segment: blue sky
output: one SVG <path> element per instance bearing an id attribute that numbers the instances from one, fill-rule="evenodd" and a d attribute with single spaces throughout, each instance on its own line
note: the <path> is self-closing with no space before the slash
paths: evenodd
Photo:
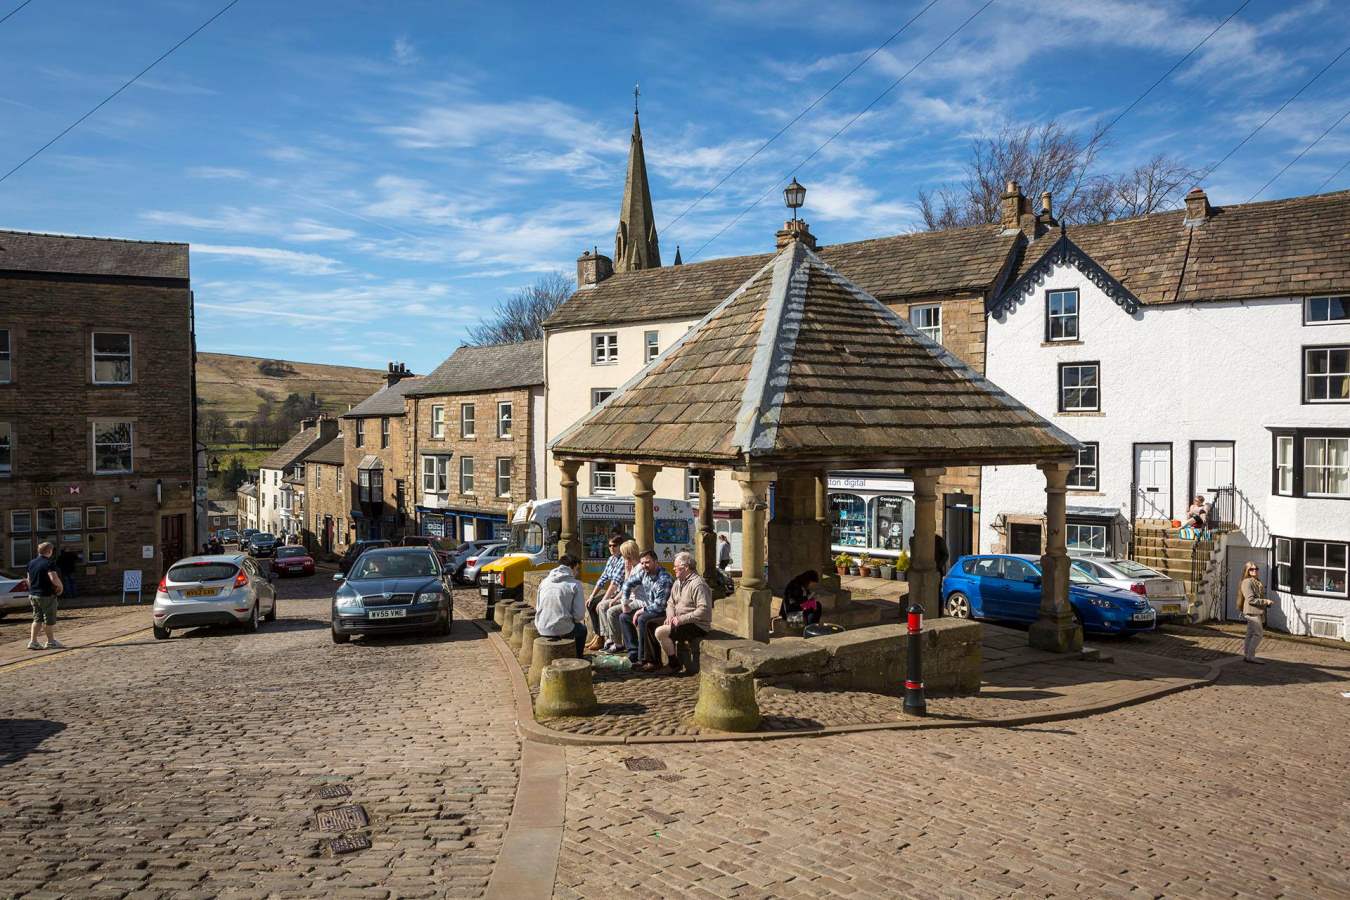
<path id="1" fill-rule="evenodd" d="M 396 358 L 425 373 L 458 346 L 465 329 L 500 297 L 554 268 L 572 274 L 576 255 L 593 244 L 612 254 L 636 82 L 641 82 L 643 130 L 664 260 L 696 250 L 980 6 L 985 0 L 943 0 L 741 172 L 672 227 L 675 216 L 925 4 L 731 0 L 565 4 L 244 0 L 77 130 L 0 185 L 0 228 L 191 242 L 200 349 L 377 367 Z M 1081 128 L 1116 114 L 1240 3 L 1163 0 L 999 0 L 797 174 L 809 189 L 804 216 L 826 244 L 916 228 L 915 194 L 956 178 L 970 140 L 1007 120 L 1033 123 L 1052 117 Z M 1163 150 L 1198 168 L 1211 164 L 1350 42 L 1350 6 L 1338 0 L 1256 0 L 1116 127 L 1102 167 L 1121 170 Z M 0 27 L 0 172 L 8 169 L 216 11 L 224 0 L 105 3 L 88 0 L 34 0 Z M 1212 203 L 1241 202 L 1350 107 L 1349 54 L 1206 182 Z M 1312 192 L 1350 157 L 1349 119 L 1261 195 L 1265 199 Z M 784 212 L 777 191 L 702 252 L 701 258 L 768 250 Z M 1325 190 L 1350 188 L 1348 167 Z M 1 17 L 19 0 L 0 0 Z"/>

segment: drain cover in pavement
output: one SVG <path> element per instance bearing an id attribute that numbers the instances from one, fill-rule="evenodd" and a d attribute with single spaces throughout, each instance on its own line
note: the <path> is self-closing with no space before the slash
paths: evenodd
<path id="1" fill-rule="evenodd" d="M 342 784 L 339 784 L 322 787 L 319 792 L 320 799 L 333 799 L 343 797 L 351 796 L 351 792 L 350 788 Z"/>
<path id="2" fill-rule="evenodd" d="M 622 760 L 630 771 L 659 771 L 667 768 L 664 762 L 658 759 L 649 757 L 633 757 Z"/>
<path id="3" fill-rule="evenodd" d="M 677 821 L 677 818 L 649 807 L 643 809 L 642 812 L 655 821 L 660 824 L 665 825 L 671 824 Z"/>
<path id="4" fill-rule="evenodd" d="M 338 855 L 371 848 L 372 844 L 370 839 L 367 835 L 360 833 L 354 833 L 343 836 L 330 842 L 329 848 L 333 855 Z"/>
<path id="5" fill-rule="evenodd" d="M 347 805 L 328 810 L 319 811 L 315 816 L 316 830 L 323 832 L 339 833 L 351 831 L 365 827 L 370 823 L 363 807 L 359 805 Z"/>

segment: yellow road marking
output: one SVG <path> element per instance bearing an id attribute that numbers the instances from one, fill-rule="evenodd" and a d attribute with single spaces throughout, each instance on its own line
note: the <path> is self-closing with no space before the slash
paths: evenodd
<path id="1" fill-rule="evenodd" d="M 18 660 L 6 663 L 0 663 L 0 673 L 13 671 L 79 652 L 85 649 L 113 643 L 136 635 L 149 629 L 144 627 L 131 632 L 76 646 L 68 646 L 65 650 L 53 651 L 43 651 L 43 655 L 31 658 Z"/>

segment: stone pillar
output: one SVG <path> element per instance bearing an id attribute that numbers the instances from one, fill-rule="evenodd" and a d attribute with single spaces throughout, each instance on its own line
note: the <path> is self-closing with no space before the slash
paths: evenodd
<path id="1" fill-rule="evenodd" d="M 834 554 L 832 550 L 832 525 L 828 500 L 828 485 L 827 472 L 821 471 L 814 474 L 814 511 L 820 546 L 817 568 L 821 575 L 820 587 L 822 591 L 828 591 L 837 595 L 842 592 L 841 583 L 833 560 Z"/>
<path id="2" fill-rule="evenodd" d="M 819 569 L 820 538 L 816 519 L 815 488 L 813 473 L 780 472 L 774 487 L 773 517 L 768 526 L 768 587 L 776 593 L 780 593 L 791 579 L 802 572 L 811 569 Z"/>
<path id="3" fill-rule="evenodd" d="M 711 573 L 717 566 L 718 549 L 714 523 L 715 486 L 715 469 L 699 469 L 699 507 L 698 530 L 696 545 L 696 560 L 699 573 L 711 584 Z"/>
<path id="4" fill-rule="evenodd" d="M 910 600 L 917 600 L 923 607 L 925 617 L 938 616 L 940 601 L 940 581 L 935 560 L 937 482 L 945 470 L 941 467 L 908 469 L 908 473 L 913 481 L 915 493 L 915 526 L 908 577 Z"/>
<path id="5" fill-rule="evenodd" d="M 713 628 L 748 639 L 767 643 L 769 636 L 771 593 L 764 577 L 767 499 L 768 487 L 774 480 L 774 474 L 762 471 L 734 472 L 742 492 L 742 576 L 733 595 L 718 602 L 714 608 Z"/>
<path id="6" fill-rule="evenodd" d="M 1028 637 L 1030 646 L 1054 652 L 1074 652 L 1082 649 L 1083 634 L 1069 603 L 1070 560 L 1066 549 L 1066 480 L 1074 465 L 1070 461 L 1040 464 L 1046 480 L 1046 553 L 1041 558 L 1042 581 L 1039 617 L 1030 628 Z"/>
<path id="7" fill-rule="evenodd" d="M 642 551 L 655 550 L 655 537 L 653 503 L 654 494 L 653 481 L 661 467 L 645 465 L 633 465 L 626 467 L 634 480 L 635 515 L 634 538 Z"/>
<path id="8" fill-rule="evenodd" d="M 581 461 L 561 459 L 555 461 L 561 471 L 561 492 L 560 529 L 558 549 L 559 555 L 569 554 L 578 559 L 583 559 L 582 545 L 579 533 L 578 496 L 577 492 L 578 480 L 577 475 L 581 465 Z"/>

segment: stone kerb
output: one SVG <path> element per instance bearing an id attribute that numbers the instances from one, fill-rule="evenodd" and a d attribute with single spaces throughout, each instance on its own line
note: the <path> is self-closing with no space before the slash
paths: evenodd
<path id="1" fill-rule="evenodd" d="M 554 638 L 541 636 L 536 639 L 533 645 L 532 659 L 527 681 L 531 688 L 539 688 L 543 673 L 556 659 L 575 658 L 576 647 L 573 638 Z"/>
<path id="2" fill-rule="evenodd" d="M 561 658 L 553 661 L 542 673 L 539 696 L 535 708 L 536 717 L 542 719 L 570 716 L 584 716 L 593 714 L 599 708 L 593 685 L 591 664 L 587 660 L 572 658 Z"/>

